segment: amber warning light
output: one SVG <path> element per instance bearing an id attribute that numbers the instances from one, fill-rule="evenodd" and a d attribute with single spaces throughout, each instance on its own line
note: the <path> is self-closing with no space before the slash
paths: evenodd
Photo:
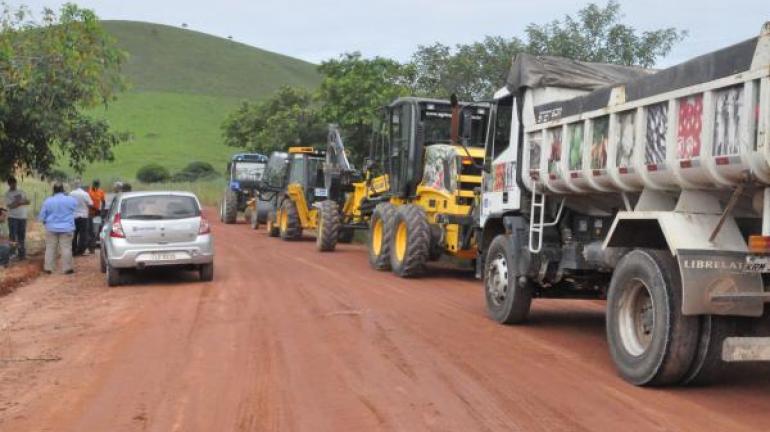
<path id="1" fill-rule="evenodd" d="M 749 251 L 753 253 L 770 253 L 770 236 L 753 235 L 749 237 Z"/>

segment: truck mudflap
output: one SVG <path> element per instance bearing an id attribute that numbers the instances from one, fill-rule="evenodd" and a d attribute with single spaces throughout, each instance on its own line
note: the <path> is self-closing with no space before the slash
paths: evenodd
<path id="1" fill-rule="evenodd" d="M 705 314 L 756 317 L 762 316 L 765 302 L 770 302 L 770 292 L 765 294 L 761 274 L 748 265 L 750 255 L 745 252 L 678 249 L 677 256 L 681 275 L 683 295 L 682 300 L 682 314 L 687 315 L 700 315 Z"/>
<path id="2" fill-rule="evenodd" d="M 722 360 L 726 362 L 768 361 L 770 361 L 770 337 L 728 337 L 723 341 L 722 352 Z"/>

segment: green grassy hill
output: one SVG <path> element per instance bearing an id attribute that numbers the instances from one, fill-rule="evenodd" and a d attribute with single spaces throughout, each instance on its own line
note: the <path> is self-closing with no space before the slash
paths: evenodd
<path id="1" fill-rule="evenodd" d="M 189 30 L 162 25 L 127 21 L 105 21 L 104 26 L 116 39 L 121 48 L 129 53 L 129 60 L 123 69 L 131 88 L 106 110 L 96 110 L 93 115 L 105 117 L 116 130 L 132 132 L 133 139 L 115 149 L 116 162 L 110 164 L 98 163 L 87 168 L 83 179 L 100 178 L 104 181 L 120 178 L 127 179 L 133 178 L 138 168 L 149 162 L 158 162 L 174 172 L 192 160 L 203 160 L 223 168 L 230 155 L 238 150 L 222 145 L 220 126 L 225 117 L 243 100 L 263 99 L 284 84 L 314 88 L 321 82 L 314 64 L 263 50 L 229 40 Z"/>

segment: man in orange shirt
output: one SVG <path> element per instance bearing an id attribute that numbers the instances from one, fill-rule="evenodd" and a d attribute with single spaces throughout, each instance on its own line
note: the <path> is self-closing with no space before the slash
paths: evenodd
<path id="1" fill-rule="evenodd" d="M 94 217 L 103 217 L 103 212 L 105 205 L 105 193 L 100 187 L 100 181 L 96 178 L 92 183 L 91 187 L 88 189 L 88 193 L 94 205 L 90 209 L 88 227 L 89 235 L 88 250 L 93 254 L 96 246 L 97 236 L 98 234 L 95 229 L 94 224 Z"/>

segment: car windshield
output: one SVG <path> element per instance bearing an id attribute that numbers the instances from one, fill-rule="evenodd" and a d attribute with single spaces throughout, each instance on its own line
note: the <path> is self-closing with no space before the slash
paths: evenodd
<path id="1" fill-rule="evenodd" d="M 189 196 L 167 195 L 149 195 L 147 196 L 139 196 L 124 199 L 121 204 L 121 219 L 148 220 L 156 220 L 179 219 L 190 218 L 200 216 L 200 211 L 197 202 L 194 198 Z"/>

